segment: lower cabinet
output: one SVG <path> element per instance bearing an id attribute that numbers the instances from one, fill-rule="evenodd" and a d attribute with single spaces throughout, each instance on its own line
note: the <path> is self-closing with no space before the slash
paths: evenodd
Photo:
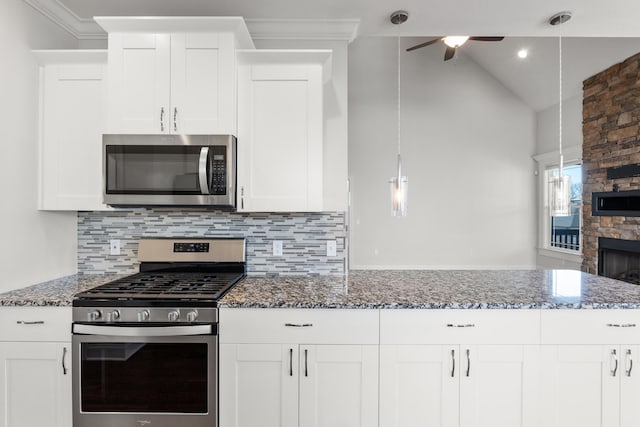
<path id="1" fill-rule="evenodd" d="M 306 345 L 276 344 L 221 344 L 220 387 L 221 426 L 248 427 L 254 426 L 271 427 L 355 427 L 360 426 L 364 427 L 377 425 L 378 389 L 378 347 L 374 345 Z"/>
<path id="2" fill-rule="evenodd" d="M 433 426 L 496 427 L 534 426 L 536 422 L 535 398 L 537 393 L 538 346 L 520 345 L 382 345 L 380 351 L 380 427 Z"/>
<path id="3" fill-rule="evenodd" d="M 0 427 L 33 427 L 37 426 L 58 427 L 71 427 L 72 423 L 71 335 L 70 331 L 71 319 L 71 307 L 1 307 L 0 312 Z"/>
<path id="4" fill-rule="evenodd" d="M 639 354 L 640 345 L 544 345 L 541 350 L 541 381 L 543 385 L 541 396 L 541 425 L 552 427 L 559 427 L 571 425 L 578 425 L 582 427 L 631 427 L 640 425 L 640 372 L 634 371 L 633 360 Z"/>

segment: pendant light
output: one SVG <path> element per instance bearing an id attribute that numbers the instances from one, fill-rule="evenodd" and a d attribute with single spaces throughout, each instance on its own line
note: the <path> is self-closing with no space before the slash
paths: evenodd
<path id="1" fill-rule="evenodd" d="M 570 176 L 564 174 L 563 165 L 562 138 L 562 38 L 560 35 L 559 40 L 559 171 L 558 175 L 551 176 L 549 183 L 549 209 L 550 215 L 554 217 L 561 216 L 571 216 L 571 211 L 570 203 L 571 199 L 571 181 Z"/>
<path id="2" fill-rule="evenodd" d="M 397 168 L 396 175 L 389 180 L 390 187 L 391 209 L 391 215 L 395 217 L 403 217 L 407 215 L 408 178 L 402 175 L 401 156 L 400 152 L 401 144 L 401 45 L 400 34 L 397 38 L 397 153 Z M 408 18 L 408 13 L 405 11 L 396 11 L 390 17 L 391 22 L 396 25 L 404 23 Z"/>

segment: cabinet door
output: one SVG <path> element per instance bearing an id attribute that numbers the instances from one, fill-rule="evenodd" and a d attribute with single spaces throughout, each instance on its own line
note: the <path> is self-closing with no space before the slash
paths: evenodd
<path id="1" fill-rule="evenodd" d="M 240 67 L 238 80 L 238 181 L 240 193 L 239 210 L 250 211 L 318 211 L 322 209 L 322 168 L 323 118 L 321 65 L 250 65 Z"/>
<path id="2" fill-rule="evenodd" d="M 187 34 L 171 34 L 171 103 L 170 132 L 178 134 L 236 134 L 235 70 L 233 40 L 232 34 L 187 33 Z"/>
<path id="3" fill-rule="evenodd" d="M 370 345 L 317 345 L 315 346 L 300 346 L 300 404 L 299 413 L 300 427 L 368 427 L 378 425 L 378 346 Z"/>
<path id="4" fill-rule="evenodd" d="M 72 387 L 70 367 L 71 363 L 69 349 L 71 348 L 70 343 L 5 342 L 0 342 L 0 427 L 29 427 L 38 426 L 71 427 L 72 395 Z"/>
<path id="5" fill-rule="evenodd" d="M 170 34 L 122 33 L 110 33 L 108 55 L 109 87 L 108 120 L 108 133 L 153 134 L 170 133 Z"/>
<path id="6" fill-rule="evenodd" d="M 220 349 L 219 419 L 221 427 L 294 427 L 298 425 L 298 345 L 262 344 L 221 344 Z"/>
<path id="7" fill-rule="evenodd" d="M 640 426 L 640 392 L 640 373 L 638 370 L 638 366 L 634 366 L 640 353 L 640 346 L 634 345 L 623 345 L 621 348 L 621 381 L 620 406 L 621 412 L 620 427 L 633 427 Z"/>
<path id="8" fill-rule="evenodd" d="M 458 426 L 460 358 L 458 346 L 422 345 L 381 345 L 380 350 L 380 427 L 416 427 L 420 426 L 431 427 Z"/>
<path id="9" fill-rule="evenodd" d="M 106 64 L 57 64 L 43 67 L 42 110 L 42 124 L 40 145 L 40 210 L 104 210 L 108 208 L 102 203 L 102 134 L 105 128 L 106 100 Z"/>
<path id="10" fill-rule="evenodd" d="M 460 427 L 504 427 L 537 426 L 537 409 L 534 405 L 538 394 L 537 382 L 538 346 L 506 345 L 484 345 L 468 346 L 462 345 L 461 350 L 460 395 Z"/>
<path id="11" fill-rule="evenodd" d="M 552 427 L 578 426 L 585 427 L 618 427 L 620 419 L 620 376 L 623 370 L 620 360 L 620 349 L 616 346 L 584 345 L 546 345 L 541 348 L 541 425 Z"/>

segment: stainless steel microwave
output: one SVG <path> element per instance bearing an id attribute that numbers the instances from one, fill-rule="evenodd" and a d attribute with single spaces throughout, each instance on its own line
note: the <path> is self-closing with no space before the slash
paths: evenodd
<path id="1" fill-rule="evenodd" d="M 208 206 L 236 209 L 236 185 L 237 145 L 236 138 L 231 135 L 124 135 L 104 134 L 103 139 L 103 163 L 104 203 L 113 206 Z"/>

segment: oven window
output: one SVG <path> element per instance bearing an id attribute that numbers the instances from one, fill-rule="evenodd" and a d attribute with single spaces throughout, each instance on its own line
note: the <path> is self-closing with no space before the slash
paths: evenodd
<path id="1" fill-rule="evenodd" d="M 81 411 L 86 412 L 196 413 L 207 413 L 208 389 L 208 354 L 207 343 L 115 343 L 81 343 Z"/>

